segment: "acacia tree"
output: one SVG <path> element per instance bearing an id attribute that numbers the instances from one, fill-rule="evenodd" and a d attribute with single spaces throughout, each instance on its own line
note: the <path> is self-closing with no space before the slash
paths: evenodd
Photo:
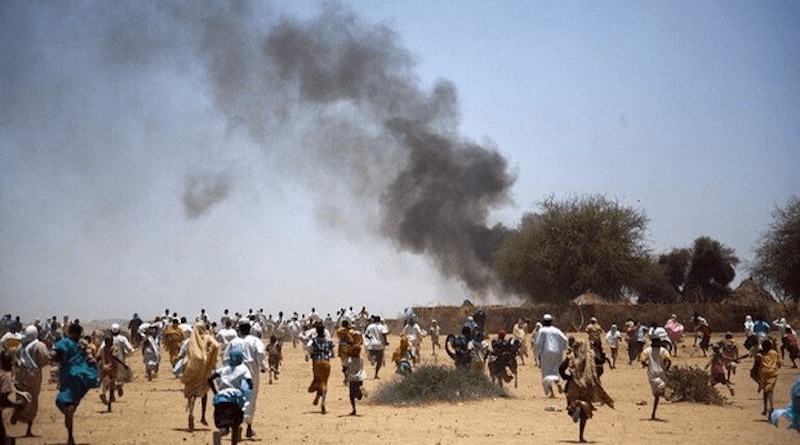
<path id="1" fill-rule="evenodd" d="M 775 290 L 783 300 L 791 299 L 796 303 L 800 303 L 800 199 L 795 197 L 785 209 L 778 208 L 773 214 L 774 220 L 766 233 L 762 235 L 756 249 L 756 256 L 754 264 L 751 270 L 755 278 Z"/>
<path id="2" fill-rule="evenodd" d="M 719 302 L 729 296 L 732 292 L 728 285 L 735 277 L 734 267 L 740 262 L 733 249 L 725 246 L 721 243 L 708 237 L 700 237 L 694 241 L 691 260 L 684 287 L 684 298 L 690 301 L 703 302 Z"/>
<path id="3" fill-rule="evenodd" d="M 598 195 L 560 201 L 550 198 L 539 204 L 541 213 L 525 215 L 519 228 L 510 234 L 495 254 L 495 266 L 498 276 L 507 288 L 532 300 L 562 302 L 590 289 L 609 299 L 621 299 L 626 289 L 636 289 L 650 269 L 644 239 L 648 219 L 643 213 Z"/>
<path id="4" fill-rule="evenodd" d="M 684 286 L 686 282 L 692 258 L 692 250 L 685 248 L 673 248 L 670 252 L 659 256 L 658 263 L 662 265 L 665 276 L 673 292 L 673 300 L 676 301 L 681 299 L 683 295 Z"/>

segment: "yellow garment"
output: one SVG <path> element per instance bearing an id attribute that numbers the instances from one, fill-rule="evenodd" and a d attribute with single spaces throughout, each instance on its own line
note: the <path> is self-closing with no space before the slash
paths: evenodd
<path id="1" fill-rule="evenodd" d="M 778 375 L 778 369 L 780 366 L 780 355 L 776 350 L 771 349 L 760 356 L 759 376 L 762 387 L 765 392 L 769 392 L 774 390 Z"/>
<path id="2" fill-rule="evenodd" d="M 568 368 L 570 376 L 565 389 L 568 406 L 567 411 L 571 413 L 575 407 L 580 407 L 589 419 L 595 409 L 593 402 L 601 402 L 613 408 L 613 399 L 605 392 L 597 375 L 594 361 L 595 357 L 594 351 L 586 342 L 575 340 L 568 355 L 569 364 Z"/>
<path id="3" fill-rule="evenodd" d="M 339 346 L 337 351 L 340 358 L 343 360 L 347 357 L 352 356 L 359 356 L 363 342 L 361 334 L 356 330 L 350 327 L 347 328 L 343 327 L 339 327 L 336 332 L 337 336 L 340 340 Z"/>
<path id="4" fill-rule="evenodd" d="M 170 362 L 173 367 L 178 360 L 178 356 L 184 337 L 183 330 L 176 324 L 170 324 L 164 331 L 164 343 L 170 357 Z"/>
<path id="5" fill-rule="evenodd" d="M 392 359 L 395 364 L 399 364 L 404 357 L 406 351 L 410 350 L 411 346 L 406 334 L 401 334 L 400 339 L 400 343 L 399 347 L 395 350 L 393 354 Z"/>
<path id="6" fill-rule="evenodd" d="M 209 388 L 207 381 L 208 377 L 214 372 L 219 351 L 219 344 L 208 332 L 204 322 L 197 322 L 194 327 L 187 348 L 185 363 L 181 380 L 184 385 L 184 393 L 185 397 L 189 398 L 193 396 L 198 397 L 205 395 Z"/>

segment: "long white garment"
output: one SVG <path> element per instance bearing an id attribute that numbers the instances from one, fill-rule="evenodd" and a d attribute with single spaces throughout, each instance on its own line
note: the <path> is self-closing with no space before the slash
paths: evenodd
<path id="1" fill-rule="evenodd" d="M 384 336 L 389 334 L 389 328 L 384 323 L 371 323 L 366 328 L 364 336 L 365 345 L 368 350 L 381 350 L 385 349 Z"/>
<path id="2" fill-rule="evenodd" d="M 219 375 L 219 381 L 220 383 L 219 390 L 228 389 L 240 389 L 244 380 L 249 379 L 253 380 L 249 368 L 243 364 L 235 367 L 225 366 L 216 371 Z"/>
<path id="3" fill-rule="evenodd" d="M 148 335 L 144 337 L 142 349 L 143 358 L 146 369 L 152 371 L 157 370 L 160 362 L 160 349 L 157 340 Z"/>
<path id="4" fill-rule="evenodd" d="M 666 362 L 670 361 L 670 354 L 664 349 L 651 347 L 644 350 L 641 354 L 639 360 L 647 366 L 647 376 L 654 396 L 661 394 L 666 386 Z"/>
<path id="5" fill-rule="evenodd" d="M 536 337 L 536 352 L 539 357 L 542 376 L 542 383 L 545 395 L 549 397 L 553 394 L 553 386 L 560 381 L 559 369 L 564 357 L 564 352 L 567 346 L 567 338 L 561 330 L 554 326 L 543 326 L 539 331 Z"/>
<path id="6" fill-rule="evenodd" d="M 744 326 L 744 331 L 745 335 L 749 336 L 755 334 L 754 329 L 754 323 L 751 316 L 747 315 L 745 319 Z"/>
<path id="7" fill-rule="evenodd" d="M 245 337 L 238 337 L 230 341 L 225 350 L 223 357 L 223 364 L 228 365 L 230 357 L 230 352 L 233 348 L 237 348 L 241 350 L 243 355 L 243 364 L 245 364 L 250 372 L 253 383 L 253 387 L 250 396 L 244 406 L 244 421 L 251 425 L 254 418 L 257 403 L 260 375 L 261 368 L 268 368 L 266 349 L 264 343 L 258 338 L 252 335 L 248 335 Z"/>
<path id="8" fill-rule="evenodd" d="M 360 382 L 365 380 L 366 376 L 363 366 L 363 361 L 360 356 L 354 357 L 350 356 L 352 357 L 348 357 L 345 363 L 345 372 L 346 378 L 348 382 Z"/>
<path id="9" fill-rule="evenodd" d="M 409 341 L 416 351 L 419 346 L 423 337 L 428 334 L 420 327 L 418 323 L 411 324 L 406 324 L 401 332 L 406 335 Z"/>
<path id="10" fill-rule="evenodd" d="M 29 369 L 35 369 L 40 368 L 30 353 L 36 347 L 38 332 L 36 327 L 30 324 L 24 331 L 23 337 L 21 341 L 21 346 L 19 350 L 20 358 L 22 366 Z"/>
<path id="11" fill-rule="evenodd" d="M 126 357 L 133 352 L 133 346 L 127 338 L 121 334 L 118 334 L 113 336 L 113 345 L 117 351 L 117 357 L 122 363 L 126 363 Z"/>
<path id="12" fill-rule="evenodd" d="M 616 325 L 614 323 L 606 334 L 606 341 L 609 347 L 613 349 L 618 347 L 620 337 L 620 333 Z"/>
<path id="13" fill-rule="evenodd" d="M 227 344 L 238 336 L 235 329 L 230 328 L 223 328 L 218 331 L 216 337 L 224 349 L 227 345 Z"/>

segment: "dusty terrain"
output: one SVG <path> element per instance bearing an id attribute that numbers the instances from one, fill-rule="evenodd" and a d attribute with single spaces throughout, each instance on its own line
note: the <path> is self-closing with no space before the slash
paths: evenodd
<path id="1" fill-rule="evenodd" d="M 359 416 L 351 416 L 346 390 L 334 365 L 326 416 L 311 404 L 313 397 L 305 391 L 311 380 L 311 365 L 304 360 L 302 350 L 287 343 L 284 353 L 284 368 L 279 380 L 270 385 L 263 379 L 260 391 L 259 408 L 254 426 L 257 436 L 241 443 L 332 444 L 346 443 L 369 444 L 446 444 L 577 443 L 577 427 L 563 410 L 565 400 L 543 398 L 539 371 L 529 359 L 520 369 L 518 388 L 508 388 L 509 397 L 457 404 L 436 404 L 419 407 L 400 407 L 373 405 L 368 398 L 359 405 Z M 616 410 L 601 406 L 587 425 L 586 438 L 591 443 L 622 444 L 665 443 L 722 444 L 800 444 L 800 433 L 785 428 L 785 421 L 777 428 L 770 425 L 761 414 L 761 398 L 746 372 L 753 362 L 745 360 L 734 378 L 736 395 L 731 397 L 726 388 L 721 391 L 732 403 L 724 407 L 662 402 L 657 413 L 662 421 L 648 421 L 652 400 L 643 368 L 628 365 L 623 344 L 617 370 L 606 370 L 602 380 L 607 391 L 615 400 Z M 137 350 L 129 359 L 138 378 L 126 386 L 124 395 L 108 414 L 100 401 L 98 390 L 91 390 L 77 410 L 75 432 L 77 443 L 94 445 L 129 444 L 211 444 L 213 426 L 202 426 L 188 433 L 182 385 L 169 372 L 165 356 L 159 377 L 151 383 L 143 378 L 141 356 Z M 33 429 L 37 437 L 16 439 L 20 445 L 63 444 L 66 440 L 63 417 L 54 405 L 55 385 L 46 382 L 41 397 L 40 412 Z M 800 372 L 787 362 L 781 370 L 775 397 L 775 407 L 782 407 L 788 402 L 788 386 Z M 705 365 L 706 361 L 700 352 L 684 344 L 675 364 Z M 373 368 L 367 363 L 368 380 L 365 385 L 369 392 L 395 377 L 392 368 L 381 369 L 382 380 L 372 380 Z M 430 342 L 425 342 L 422 357 L 426 362 L 450 362 L 444 354 L 431 355 Z M 24 435 L 24 425 L 10 426 L 10 435 Z M 398 344 L 397 337 L 391 337 L 391 348 Z M 547 411 L 554 404 L 562 411 Z M 209 418 L 213 424 L 212 410 L 209 405 Z"/>

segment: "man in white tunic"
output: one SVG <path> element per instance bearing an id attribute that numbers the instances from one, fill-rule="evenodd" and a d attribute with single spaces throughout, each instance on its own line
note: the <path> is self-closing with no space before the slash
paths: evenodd
<path id="1" fill-rule="evenodd" d="M 134 349 L 128 338 L 121 334 L 119 325 L 115 323 L 111 326 L 111 331 L 113 338 L 113 345 L 117 352 L 117 359 L 123 364 L 123 368 L 118 373 L 116 386 L 119 397 L 123 396 L 123 383 L 130 382 L 132 378 L 130 369 L 126 361 L 126 357 L 132 353 Z M 136 335 L 135 331 L 130 333 L 131 336 Z"/>
<path id="2" fill-rule="evenodd" d="M 560 380 L 559 367 L 563 361 L 565 352 L 567 345 L 567 338 L 561 330 L 552 325 L 553 321 L 553 317 L 549 314 L 545 314 L 543 318 L 542 325 L 536 337 L 536 353 L 539 359 L 542 375 L 542 383 L 545 396 L 551 398 L 555 397 L 553 387 L 557 386 L 561 392 L 559 384 Z"/>
<path id="3" fill-rule="evenodd" d="M 414 364 L 416 365 L 419 359 L 419 347 L 424 337 L 428 333 L 421 328 L 415 315 L 413 315 L 407 319 L 401 333 L 406 335 L 410 344 L 411 344 Z"/>
<path id="4" fill-rule="evenodd" d="M 387 341 L 386 337 L 389 333 L 389 329 L 379 316 L 373 315 L 370 323 L 365 330 L 364 339 L 370 363 L 375 366 L 375 371 L 374 378 L 379 379 L 379 371 L 384 363 L 384 352 Z"/>
<path id="5" fill-rule="evenodd" d="M 249 370 L 253 380 L 252 389 L 244 407 L 244 420 L 247 424 L 246 436 L 249 438 L 255 436 L 255 432 L 252 428 L 252 424 L 255 414 L 259 386 L 260 374 L 268 369 L 266 349 L 264 344 L 261 339 L 250 334 L 250 323 L 246 320 L 242 320 L 238 326 L 238 337 L 230 341 L 226 347 L 223 357 L 223 364 L 227 366 L 230 361 L 230 354 L 232 350 L 237 349 L 241 350 L 243 355 L 243 362 Z"/>
<path id="6" fill-rule="evenodd" d="M 238 336 L 236 330 L 232 328 L 232 322 L 228 318 L 222 328 L 217 333 L 216 338 L 220 343 L 223 352 L 229 343 Z"/>

